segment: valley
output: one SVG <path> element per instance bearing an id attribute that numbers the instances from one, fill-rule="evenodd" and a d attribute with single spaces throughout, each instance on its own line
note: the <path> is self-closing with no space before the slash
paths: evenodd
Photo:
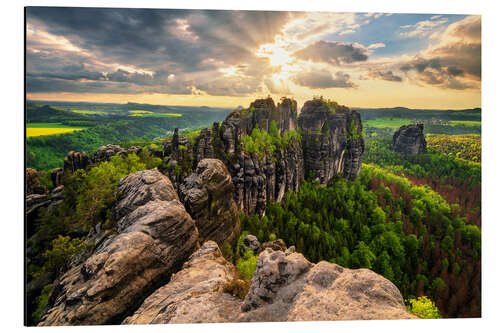
<path id="1" fill-rule="evenodd" d="M 95 121 L 96 125 L 75 133 L 30 138 L 27 142 L 28 154 L 43 156 L 31 160 L 31 165 L 44 166 L 29 172 L 28 219 L 28 278 L 31 321 L 43 325 L 65 324 L 149 323 L 146 313 L 153 312 L 165 323 L 186 320 L 180 313 L 173 319 L 165 312 L 159 298 L 170 294 L 168 279 L 181 263 L 201 245 L 197 265 L 212 265 L 211 258 L 237 271 L 221 284 L 222 294 L 208 294 L 215 309 L 225 303 L 218 297 L 225 297 L 243 309 L 241 313 L 209 315 L 208 321 L 238 321 L 258 319 L 262 310 L 277 321 L 297 317 L 295 308 L 284 307 L 275 312 L 255 294 L 254 279 L 260 279 L 268 251 L 297 251 L 293 263 L 281 258 L 293 271 L 301 265 L 326 269 L 325 262 L 354 271 L 365 268 L 378 274 L 398 289 L 399 305 L 384 318 L 406 318 L 411 315 L 430 316 L 417 312 L 417 305 L 431 307 L 432 318 L 477 317 L 481 315 L 481 153 L 480 110 L 433 111 L 389 109 L 352 111 L 346 107 L 320 97 L 306 102 L 299 113 L 294 99 L 283 98 L 277 103 L 269 98 L 254 101 L 248 108 L 230 112 L 186 111 L 179 116 L 129 120 L 129 114 L 148 115 L 154 107 L 136 107 L 119 115 L 115 105 L 105 116 L 96 110 L 86 114 L 86 119 L 66 119 L 59 122 Z M 143 191 L 140 179 L 144 174 L 169 188 L 156 193 L 173 193 L 155 200 L 177 200 L 178 214 L 171 223 L 186 221 L 179 237 L 188 240 L 179 251 L 160 255 L 178 263 L 162 271 L 153 270 L 156 252 L 142 252 L 145 271 L 151 272 L 151 281 L 134 276 L 135 289 L 122 289 L 123 280 L 108 280 L 92 262 L 106 259 L 112 248 L 122 251 L 141 223 L 123 205 L 136 207 L 156 222 L 153 208 L 158 201 L 133 203 L 121 194 Z M 89 295 L 92 285 L 102 285 L 104 294 L 127 293 L 127 301 L 121 305 L 97 301 Z M 127 273 L 135 257 L 126 251 L 121 254 L 117 278 Z M 175 239 L 164 239 L 159 235 L 133 243 L 159 248 Z M 87 290 L 75 300 L 83 313 L 79 315 L 65 296 L 77 291 L 72 289 Z M 48 119 L 61 117 L 60 106 L 43 107 Z M 378 305 L 368 297 L 369 305 L 377 314 Z M 147 235 L 156 235 L 156 229 L 148 225 Z M 174 283 L 193 283 L 187 278 Z M 325 319 L 333 320 L 332 314 L 324 313 Z M 291 285 L 301 285 L 299 276 Z M 368 283 L 363 280 L 349 280 L 353 283 Z M 160 115 L 167 112 L 159 107 Z M 98 315 L 92 308 L 101 309 Z"/>

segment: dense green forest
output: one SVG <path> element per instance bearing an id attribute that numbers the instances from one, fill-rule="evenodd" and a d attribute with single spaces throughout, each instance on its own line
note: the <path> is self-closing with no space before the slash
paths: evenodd
<path id="1" fill-rule="evenodd" d="M 297 193 L 289 192 L 281 203 L 274 203 L 267 206 L 265 217 L 243 216 L 243 229 L 257 236 L 260 240 L 265 241 L 276 237 L 284 239 L 288 245 L 293 245 L 311 261 L 327 260 L 351 268 L 369 268 L 385 276 L 396 284 L 406 299 L 429 294 L 435 301 L 445 317 L 478 316 L 480 312 L 481 232 L 478 226 L 467 224 L 465 219 L 438 194 L 426 186 L 416 186 L 406 179 L 395 175 L 373 164 L 365 164 L 357 180 L 351 182 L 343 179 L 337 179 L 325 188 L 306 181 Z"/>
<path id="2" fill-rule="evenodd" d="M 364 158 L 365 163 L 376 164 L 393 173 L 407 177 L 415 185 L 426 185 L 441 195 L 451 205 L 467 218 L 467 222 L 481 227 L 481 164 L 457 158 L 452 154 L 446 154 L 430 148 L 427 153 L 410 156 L 404 156 L 391 151 L 391 140 L 367 140 Z"/>

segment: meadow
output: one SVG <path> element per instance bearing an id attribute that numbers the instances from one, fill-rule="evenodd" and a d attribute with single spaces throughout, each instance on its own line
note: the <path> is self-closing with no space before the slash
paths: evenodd
<path id="1" fill-rule="evenodd" d="M 453 126 L 454 125 L 474 126 L 481 126 L 481 121 L 470 121 L 456 120 L 452 120 L 448 122 Z"/>
<path id="2" fill-rule="evenodd" d="M 388 128 L 397 129 L 402 126 L 404 125 L 408 125 L 413 123 L 413 120 L 406 118 L 377 118 L 379 119 L 368 120 L 364 121 L 363 125 L 366 127 L 383 128 Z"/>
<path id="3" fill-rule="evenodd" d="M 135 117 L 150 117 L 154 118 L 173 117 L 182 117 L 182 114 L 176 113 L 155 113 L 150 111 L 140 110 L 130 110 L 129 113 L 132 113 L 128 116 Z"/>
<path id="4" fill-rule="evenodd" d="M 72 110 L 70 111 L 78 114 L 87 115 L 106 115 L 106 112 L 101 111 L 87 110 Z"/>
<path id="5" fill-rule="evenodd" d="M 65 125 L 61 123 L 26 123 L 26 136 L 29 137 L 42 136 L 58 134 L 67 133 L 82 130 L 86 127 L 77 127 Z"/>

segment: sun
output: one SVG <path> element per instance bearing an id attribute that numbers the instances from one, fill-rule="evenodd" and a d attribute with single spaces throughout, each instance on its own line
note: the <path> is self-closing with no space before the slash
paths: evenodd
<path id="1" fill-rule="evenodd" d="M 282 47 L 275 44 L 264 44 L 257 50 L 256 55 L 260 57 L 267 57 L 272 67 L 279 66 L 283 66 L 289 64 L 291 64 L 294 60 L 289 52 Z"/>

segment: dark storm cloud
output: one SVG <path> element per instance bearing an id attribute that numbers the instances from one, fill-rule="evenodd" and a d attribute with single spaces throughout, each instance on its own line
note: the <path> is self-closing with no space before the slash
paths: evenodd
<path id="1" fill-rule="evenodd" d="M 321 40 L 310 45 L 294 53 L 297 58 L 305 60 L 310 60 L 314 62 L 321 62 L 336 65 L 364 61 L 368 60 L 367 50 L 364 48 L 355 44 L 348 44 L 341 42 L 328 42 Z"/>
<path id="2" fill-rule="evenodd" d="M 391 71 L 370 71 L 368 75 L 370 78 L 375 79 L 388 81 L 395 82 L 402 82 L 402 78 L 400 76 L 396 75 Z"/>
<path id="3" fill-rule="evenodd" d="M 354 88 L 355 84 L 350 80 L 350 76 L 342 72 L 337 72 L 333 77 L 329 72 L 319 71 L 309 72 L 301 73 L 292 78 L 293 81 L 302 86 L 308 87 L 312 89 L 340 88 Z"/>
<path id="4" fill-rule="evenodd" d="M 27 61 L 28 73 L 41 77 L 52 78 L 46 73 L 62 73 L 62 66 L 85 67 L 88 71 L 109 72 L 104 79 L 95 73 L 86 77 L 80 75 L 75 77 L 56 75 L 61 79 L 85 79 L 105 80 L 144 86 L 149 86 L 151 90 L 164 90 L 156 85 L 167 84 L 167 75 L 174 74 L 179 77 L 190 73 L 204 75 L 209 72 L 213 81 L 210 85 L 206 78 L 199 82 L 209 90 L 219 92 L 227 86 L 221 79 L 222 75 L 216 71 L 222 67 L 246 64 L 249 68 L 259 66 L 263 69 L 262 59 L 256 57 L 254 51 L 259 45 L 273 41 L 274 37 L 291 17 L 301 13 L 242 11 L 162 10 L 138 9 L 81 8 L 28 7 L 27 12 L 27 22 L 35 30 L 40 29 L 56 36 L 63 37 L 74 46 L 86 52 L 69 52 L 41 43 L 35 39 L 27 40 L 28 53 Z M 102 63 L 132 66 L 140 71 L 130 71 L 124 68 L 120 68 L 110 71 L 103 67 Z M 185 88 L 180 90 L 190 92 L 188 85 L 198 85 L 199 81 L 192 78 L 184 80 Z M 254 79 L 261 80 L 264 71 L 247 68 L 246 72 L 255 75 Z M 228 90 L 237 93 L 248 89 L 238 86 Z M 32 48 L 42 52 L 36 54 L 30 51 Z M 150 75 L 142 71 L 155 73 Z"/>

